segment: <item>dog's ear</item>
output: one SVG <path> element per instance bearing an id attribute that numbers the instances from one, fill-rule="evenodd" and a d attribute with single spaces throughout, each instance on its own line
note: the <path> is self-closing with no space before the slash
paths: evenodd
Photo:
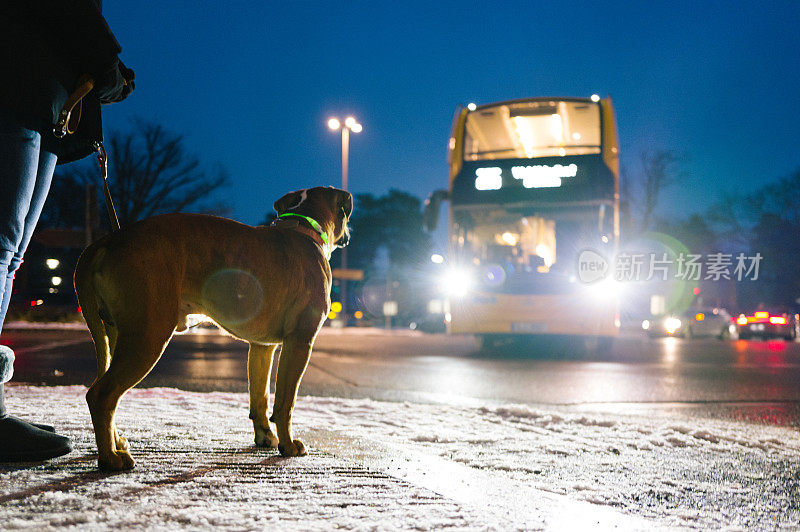
<path id="1" fill-rule="evenodd" d="M 283 214 L 288 209 L 298 206 L 306 197 L 306 189 L 291 192 L 278 199 L 274 204 L 274 208 L 278 215 Z"/>
<path id="2" fill-rule="evenodd" d="M 340 190 L 339 200 L 340 208 L 344 210 L 346 216 L 349 220 L 353 210 L 353 196 L 348 191 Z"/>

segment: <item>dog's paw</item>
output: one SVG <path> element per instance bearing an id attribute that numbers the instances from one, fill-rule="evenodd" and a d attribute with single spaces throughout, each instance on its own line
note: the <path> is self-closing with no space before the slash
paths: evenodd
<path id="1" fill-rule="evenodd" d="M 273 434 L 271 430 L 267 429 L 265 430 L 260 427 L 255 427 L 255 445 L 259 447 L 276 448 L 278 447 L 278 438 Z"/>
<path id="2" fill-rule="evenodd" d="M 304 456 L 308 454 L 303 443 L 299 440 L 296 439 L 289 443 L 285 445 L 281 443 L 278 446 L 279 451 L 282 456 L 287 457 Z"/>
<path id="3" fill-rule="evenodd" d="M 112 453 L 108 460 L 100 458 L 98 461 L 98 468 L 104 471 L 121 471 L 133 469 L 135 462 L 127 450 L 117 450 Z"/>

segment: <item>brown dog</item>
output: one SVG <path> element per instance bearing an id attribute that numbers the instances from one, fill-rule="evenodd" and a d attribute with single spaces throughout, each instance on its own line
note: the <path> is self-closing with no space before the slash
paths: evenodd
<path id="1" fill-rule="evenodd" d="M 283 456 L 306 455 L 303 443 L 292 439 L 291 420 L 299 383 L 307 365 L 314 340 L 329 311 L 332 274 L 328 259 L 334 246 L 343 247 L 350 240 L 347 225 L 354 201 L 348 192 L 334 188 L 318 187 L 289 193 L 273 204 L 280 218 L 272 227 L 253 227 L 219 217 L 190 214 L 172 214 L 153 217 L 118 230 L 88 247 L 80 257 L 74 277 L 76 292 L 95 345 L 99 375 L 86 394 L 98 446 L 98 467 L 111 470 L 131 469 L 134 464 L 126 440 L 118 435 L 113 418 L 121 396 L 143 379 L 155 365 L 174 332 L 186 329 L 186 314 L 203 313 L 235 337 L 249 342 L 248 367 L 250 410 L 257 446 L 277 447 Z M 272 420 L 276 423 L 277 439 L 271 430 L 267 414 L 270 372 L 275 348 L 282 342 Z"/>

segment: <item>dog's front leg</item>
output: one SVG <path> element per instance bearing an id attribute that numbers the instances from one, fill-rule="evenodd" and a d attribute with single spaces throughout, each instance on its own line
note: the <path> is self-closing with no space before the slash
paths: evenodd
<path id="1" fill-rule="evenodd" d="M 278 448 L 282 456 L 303 456 L 307 454 L 303 443 L 299 440 L 292 438 L 291 421 L 293 410 L 300 381 L 308 363 L 314 338 L 314 334 L 298 336 L 294 335 L 284 341 L 280 356 L 276 384 L 275 403 L 273 409 L 272 419 L 276 424 L 279 442 Z"/>
<path id="2" fill-rule="evenodd" d="M 255 435 L 255 445 L 274 448 L 278 446 L 278 439 L 271 430 L 267 414 L 268 404 L 270 375 L 274 353 L 278 345 L 260 345 L 251 343 L 248 355 L 248 386 L 250 398 L 250 411 L 249 416 L 253 423 Z"/>

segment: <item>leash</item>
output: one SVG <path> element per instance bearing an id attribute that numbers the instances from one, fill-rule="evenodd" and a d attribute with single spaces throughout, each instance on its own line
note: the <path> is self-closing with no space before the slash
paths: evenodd
<path id="1" fill-rule="evenodd" d="M 59 139 L 63 138 L 68 134 L 72 134 L 76 131 L 81 118 L 83 98 L 93 89 L 95 83 L 93 79 L 86 74 L 79 79 L 78 87 L 67 99 L 60 113 L 53 131 L 54 135 Z M 72 121 L 73 112 L 77 107 L 77 112 Z"/>
<path id="2" fill-rule="evenodd" d="M 98 153 L 98 159 L 101 169 L 101 176 L 103 183 L 104 195 L 110 222 L 113 230 L 117 230 L 120 229 L 120 224 L 115 209 L 113 201 L 107 180 L 107 154 L 102 142 L 96 141 L 94 146 Z"/>
<path id="3" fill-rule="evenodd" d="M 83 98 L 93 90 L 96 81 L 88 75 L 84 75 L 79 79 L 77 89 L 69 95 L 59 115 L 53 130 L 54 135 L 61 140 L 68 134 L 74 134 L 80 122 L 82 111 Z M 107 153 L 101 141 L 94 141 L 93 146 L 97 152 L 98 160 L 100 165 L 105 201 L 112 230 L 120 230 L 120 225 L 108 184 L 107 177 L 108 172 Z"/>

